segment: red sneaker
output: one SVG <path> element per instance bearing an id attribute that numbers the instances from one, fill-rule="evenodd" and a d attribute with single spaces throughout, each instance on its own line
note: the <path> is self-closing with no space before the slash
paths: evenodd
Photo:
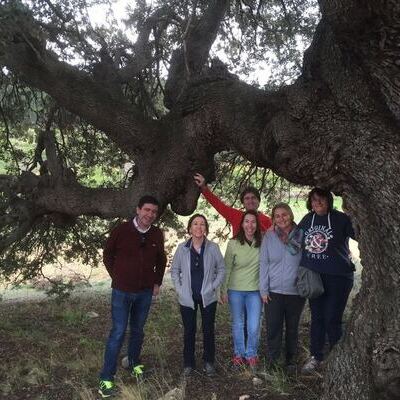
<path id="1" fill-rule="evenodd" d="M 234 356 L 232 360 L 232 364 L 234 368 L 241 368 L 241 367 L 245 366 L 245 361 L 242 357 L 238 356 Z"/>
<path id="2" fill-rule="evenodd" d="M 247 359 L 246 360 L 247 364 L 250 366 L 252 366 L 258 364 L 258 358 L 256 355 L 255 357 L 251 357 Z"/>
<path id="3" fill-rule="evenodd" d="M 258 361 L 259 361 L 257 356 L 253 357 L 251 357 L 246 359 L 247 364 L 252 372 L 256 372 Z"/>

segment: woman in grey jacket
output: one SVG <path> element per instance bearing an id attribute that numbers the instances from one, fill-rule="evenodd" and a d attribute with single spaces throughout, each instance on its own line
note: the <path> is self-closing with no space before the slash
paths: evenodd
<path id="1" fill-rule="evenodd" d="M 285 203 L 279 203 L 272 208 L 272 217 L 274 229 L 266 232 L 261 246 L 260 261 L 260 291 L 265 307 L 267 334 L 267 352 L 270 364 L 275 365 L 279 358 L 281 350 L 283 327 L 285 321 L 286 366 L 290 369 L 294 369 L 297 350 L 299 320 L 306 300 L 299 296 L 295 283 L 301 256 L 302 231 L 296 226 L 291 208 Z"/>
<path id="2" fill-rule="evenodd" d="M 209 377 L 215 375 L 214 361 L 215 357 L 215 339 L 214 330 L 217 301 L 217 290 L 224 280 L 225 274 L 225 266 L 223 257 L 217 244 L 205 239 L 209 229 L 207 219 L 202 214 L 195 214 L 189 219 L 188 226 L 189 240 L 179 245 L 173 259 L 171 269 L 171 277 L 178 296 L 184 329 L 184 347 L 183 351 L 184 365 L 184 376 L 190 375 L 195 367 L 195 343 L 197 310 L 199 307 L 202 318 L 203 344 L 204 348 L 203 352 L 204 370 Z"/>

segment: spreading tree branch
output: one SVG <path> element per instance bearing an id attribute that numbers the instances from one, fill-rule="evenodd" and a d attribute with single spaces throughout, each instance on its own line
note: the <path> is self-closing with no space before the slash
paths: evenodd
<path id="1" fill-rule="evenodd" d="M 153 11 L 155 12 L 147 18 L 140 28 L 138 37 L 133 47 L 134 49 L 134 57 L 128 62 L 126 66 L 118 71 L 118 75 L 122 82 L 127 82 L 139 73 L 153 61 L 153 56 L 151 53 L 151 47 L 149 44 L 149 38 L 152 31 L 157 27 L 161 27 L 161 32 L 168 27 L 170 21 L 177 17 L 171 9 L 166 6 Z"/>
<path id="2" fill-rule="evenodd" d="M 229 2 L 226 0 L 212 0 L 204 13 L 197 21 L 193 18 L 192 24 L 188 28 L 184 38 L 185 46 L 180 48 L 173 53 L 168 77 L 165 88 L 165 103 L 166 107 L 171 109 L 178 100 L 182 93 L 190 76 L 192 78 L 200 74 L 208 58 L 211 47 L 214 42 L 221 22 L 225 15 Z"/>
<path id="3" fill-rule="evenodd" d="M 127 101 L 122 94 L 121 88 L 117 82 L 110 82 L 108 74 L 103 75 L 98 73 L 93 76 L 72 66 L 60 61 L 54 53 L 47 49 L 45 34 L 37 23 L 26 9 L 21 10 L 21 4 L 16 7 L 12 1 L 7 4 L 0 6 L 1 17 L 0 22 L 0 62 L 18 75 L 28 84 L 48 93 L 62 106 L 79 115 L 107 134 L 114 142 L 128 153 L 134 154 L 142 152 L 152 138 L 151 132 L 154 132 L 154 122 L 143 117 L 142 113 Z M 143 138 L 143 132 L 148 132 L 146 139 Z"/>

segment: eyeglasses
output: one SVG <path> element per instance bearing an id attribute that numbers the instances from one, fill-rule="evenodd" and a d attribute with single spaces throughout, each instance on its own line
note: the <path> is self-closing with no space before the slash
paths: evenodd
<path id="1" fill-rule="evenodd" d="M 146 243 L 146 236 L 143 234 L 141 234 L 140 237 L 140 243 L 139 247 L 142 248 L 144 248 Z"/>

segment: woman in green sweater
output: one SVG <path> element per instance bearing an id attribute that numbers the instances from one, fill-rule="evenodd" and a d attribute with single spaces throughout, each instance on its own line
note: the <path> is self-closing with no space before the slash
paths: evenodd
<path id="1" fill-rule="evenodd" d="M 262 303 L 259 290 L 259 256 L 261 240 L 261 233 L 256 211 L 249 211 L 244 212 L 238 234 L 228 242 L 225 258 L 226 270 L 226 278 L 223 287 L 223 301 L 229 303 L 232 321 L 232 330 L 234 349 L 233 365 L 236 366 L 247 364 L 254 370 L 258 361 L 257 355 L 259 338 L 260 324 L 260 316 L 262 308 Z M 244 331 L 244 313 L 245 309 L 247 313 L 247 327 L 248 337 L 247 344 L 245 344 Z"/>

